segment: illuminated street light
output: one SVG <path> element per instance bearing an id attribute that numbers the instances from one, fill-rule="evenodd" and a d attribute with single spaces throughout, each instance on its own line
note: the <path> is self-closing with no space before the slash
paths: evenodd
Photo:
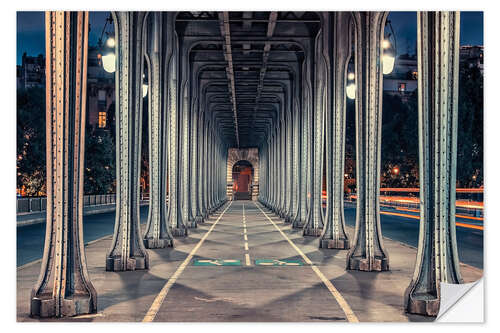
<path id="1" fill-rule="evenodd" d="M 394 31 L 391 24 L 390 20 L 387 20 L 385 25 L 389 25 L 391 32 L 387 34 L 382 42 L 383 55 L 382 56 L 382 70 L 384 75 L 392 73 L 395 64 L 396 56 L 396 39 Z M 392 35 L 393 43 L 390 39 Z"/>
<path id="2" fill-rule="evenodd" d="M 116 57 L 114 53 L 110 53 L 106 54 L 108 55 L 102 56 L 102 62 L 104 70 L 109 73 L 114 73 L 116 69 Z"/>
<path id="3" fill-rule="evenodd" d="M 348 84 L 346 88 L 346 94 L 349 99 L 355 99 L 356 91 L 356 85 L 353 83 L 349 84 Z"/>
<path id="4" fill-rule="evenodd" d="M 143 74 L 143 78 L 142 91 L 142 96 L 144 99 L 147 95 L 148 91 L 148 85 L 146 80 L 145 79 L 145 74 Z"/>
<path id="5" fill-rule="evenodd" d="M 396 175 L 399 174 L 399 168 L 398 167 L 394 167 L 392 171 L 394 172 L 392 173 Z"/>
<path id="6" fill-rule="evenodd" d="M 112 37 L 111 37 L 107 39 L 106 44 L 109 48 L 114 48 L 115 46 L 115 39 Z"/>
<path id="7" fill-rule="evenodd" d="M 354 68 L 354 57 L 351 57 L 351 58 L 348 64 L 347 73 L 346 94 L 349 99 L 355 99 L 356 91 L 355 77 Z"/>

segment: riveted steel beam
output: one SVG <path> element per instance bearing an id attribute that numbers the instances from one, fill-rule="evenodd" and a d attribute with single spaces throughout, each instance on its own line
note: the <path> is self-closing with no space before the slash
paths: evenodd
<path id="1" fill-rule="evenodd" d="M 324 118 L 329 105 L 329 95 L 330 91 L 328 83 L 330 79 L 330 57 L 329 53 L 330 27 L 330 13 L 322 13 L 322 25 L 316 37 L 314 45 L 314 60 L 315 65 L 313 71 L 314 74 L 313 97 L 312 109 L 308 113 L 309 127 L 308 144 L 310 154 L 308 160 L 309 177 L 308 190 L 307 194 L 309 206 L 307 217 L 303 231 L 304 236 L 320 236 L 324 225 L 322 206 L 322 190 L 324 134 Z"/>
<path id="2" fill-rule="evenodd" d="M 224 51 L 224 57 L 227 62 L 227 68 L 226 70 L 229 82 L 230 82 L 230 89 L 231 99 L 233 106 L 235 132 L 237 147 L 239 147 L 238 120 L 236 100 L 235 86 L 234 73 L 232 53 L 231 46 L 231 39 L 229 21 L 229 12 L 222 12 L 218 14 L 219 16 L 219 21 L 222 38 L 225 40 L 223 45 Z"/>
<path id="3" fill-rule="evenodd" d="M 381 43 L 383 36 L 387 12 L 353 12 L 352 16 L 355 27 L 355 60 L 356 82 L 356 161 L 357 205 L 355 235 L 353 244 L 347 256 L 347 269 L 367 271 L 383 271 L 389 269 L 389 263 L 388 256 L 384 248 L 380 223 L 379 193 L 380 185 L 381 124 L 382 116 L 382 78 Z"/>
<path id="4" fill-rule="evenodd" d="M 460 12 L 417 12 L 418 34 L 417 45 L 418 68 L 419 158 L 420 200 L 420 226 L 417 256 L 413 278 L 405 293 L 405 308 L 407 312 L 431 316 L 437 316 L 440 306 L 440 283 L 462 284 L 456 240 L 455 211 L 457 148 L 459 61 L 460 31 Z"/>
<path id="5" fill-rule="evenodd" d="M 164 103 L 164 86 L 163 46 L 161 33 L 163 29 L 163 14 L 159 12 L 150 13 L 147 25 L 148 29 L 146 44 L 146 59 L 148 64 L 150 93 L 148 98 L 149 126 L 149 164 L 150 186 L 150 198 L 148 220 L 144 237 L 144 243 L 146 248 L 161 248 L 173 246 L 173 238 L 167 225 L 167 139 L 166 117 L 168 111 Z"/>
<path id="6" fill-rule="evenodd" d="M 117 197 L 115 227 L 111 247 L 106 257 L 106 271 L 121 271 L 141 269 L 147 269 L 149 264 L 148 255 L 144 246 L 140 229 L 139 205 L 140 197 L 140 188 L 139 184 L 141 160 L 142 96 L 142 90 L 144 59 L 144 46 L 146 12 L 112 12 L 116 28 L 117 46 L 116 92 L 117 146 Z"/>
<path id="7" fill-rule="evenodd" d="M 187 236 L 187 227 L 182 220 L 181 189 L 180 183 L 181 179 L 180 169 L 181 167 L 181 140 L 180 136 L 181 122 L 179 108 L 178 88 L 179 84 L 179 51 L 178 38 L 175 29 L 175 12 L 165 12 L 164 19 L 163 39 L 165 47 L 165 57 L 164 61 L 166 76 L 165 80 L 167 83 L 165 101 L 167 109 L 168 147 L 169 196 L 168 215 L 168 224 L 171 229 L 173 236 Z"/>
<path id="8" fill-rule="evenodd" d="M 47 197 L 46 236 L 39 278 L 31 293 L 31 316 L 44 317 L 62 317 L 93 313 L 97 310 L 97 294 L 88 276 L 83 241 L 83 178 L 85 130 L 88 34 L 88 12 L 64 12 L 46 12 L 45 18 L 46 30 L 46 105 Z"/>
<path id="9" fill-rule="evenodd" d="M 344 170 L 345 148 L 345 133 L 346 93 L 345 95 L 347 65 L 351 55 L 351 27 L 350 23 L 351 15 L 347 12 L 336 12 L 331 14 L 333 18 L 332 27 L 333 36 L 332 41 L 332 77 L 331 82 L 333 95 L 332 106 L 328 108 L 326 118 L 326 160 L 327 210 L 325 218 L 325 227 L 322 234 L 320 244 L 320 248 L 349 249 L 350 245 L 348 237 L 345 231 L 344 212 Z"/>

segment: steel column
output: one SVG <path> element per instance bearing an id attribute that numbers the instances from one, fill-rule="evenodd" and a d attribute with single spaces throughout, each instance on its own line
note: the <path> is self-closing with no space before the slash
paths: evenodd
<path id="1" fill-rule="evenodd" d="M 334 18 L 331 31 L 333 32 L 332 47 L 332 83 L 333 101 L 327 111 L 326 124 L 326 163 L 327 203 L 327 213 L 325 219 L 325 227 L 319 244 L 321 248 L 348 249 L 350 245 L 348 237 L 345 231 L 344 212 L 344 174 L 345 144 L 345 119 L 346 107 L 345 103 L 346 97 L 346 79 L 347 65 L 351 56 L 350 25 L 351 14 L 347 12 L 336 12 L 331 14 Z"/>
<path id="2" fill-rule="evenodd" d="M 352 246 L 347 256 L 347 269 L 351 269 L 367 271 L 383 271 L 389 269 L 389 260 L 383 244 L 380 222 L 379 201 L 380 179 L 381 130 L 382 110 L 382 63 L 381 59 L 383 35 L 387 12 L 353 12 L 352 15 L 355 26 L 355 60 L 356 82 L 356 164 L 357 202 L 355 236 Z"/>
<path id="3" fill-rule="evenodd" d="M 111 12 L 115 23 L 117 44 L 116 51 L 117 55 L 116 82 L 116 101 L 117 183 L 117 197 L 115 227 L 111 247 L 106 257 L 106 271 L 122 271 L 148 268 L 148 256 L 143 243 L 140 227 L 140 189 L 139 182 L 140 178 L 141 162 L 142 105 L 143 105 L 142 92 L 144 57 L 145 24 L 147 13 L 143 12 Z"/>
<path id="4" fill-rule="evenodd" d="M 166 48 L 165 66 L 166 74 L 167 89 L 168 123 L 169 132 L 168 135 L 169 162 L 168 160 L 169 184 L 169 206 L 168 223 L 174 236 L 187 236 L 187 228 L 182 219 L 181 193 L 180 186 L 180 170 L 181 166 L 180 155 L 180 137 L 179 133 L 180 123 L 178 108 L 178 52 L 179 48 L 177 35 L 175 31 L 175 12 L 167 12 L 163 14 L 166 20 L 164 27 L 164 37 Z"/>
<path id="5" fill-rule="evenodd" d="M 149 75 L 148 73 L 150 91 L 149 96 L 149 151 L 150 199 L 148 220 L 144 237 L 144 243 L 146 248 L 161 248 L 173 246 L 173 238 L 167 225 L 167 195 L 166 191 L 167 181 L 167 171 L 166 136 L 168 135 L 166 125 L 166 116 L 168 111 L 163 102 L 164 98 L 163 90 L 164 86 L 163 47 L 161 39 L 161 32 L 163 28 L 162 13 L 158 12 L 149 13 L 148 28 L 148 36 L 146 44 L 146 59 L 149 63 Z"/>
<path id="6" fill-rule="evenodd" d="M 455 214 L 457 149 L 458 90 L 459 78 L 460 12 L 419 12 L 417 16 L 418 28 L 418 45 L 417 49 L 418 63 L 419 161 L 420 196 L 420 227 L 417 257 L 413 279 L 405 293 L 405 307 L 407 312 L 431 316 L 436 316 L 440 306 L 440 283 L 463 283 L 460 272 L 456 238 Z"/>
<path id="7" fill-rule="evenodd" d="M 95 313 L 97 309 L 97 294 L 88 276 L 83 239 L 83 179 L 86 107 L 86 96 L 88 41 L 88 12 L 59 12 L 45 12 L 46 34 L 46 123 L 47 187 L 46 234 L 40 274 L 31 294 L 31 316 L 48 317 L 74 316 L 82 314 Z"/>
<path id="8" fill-rule="evenodd" d="M 322 13 L 322 26 L 316 38 L 314 45 L 315 52 L 314 53 L 315 60 L 314 73 L 314 97 L 313 110 L 308 114 L 309 118 L 309 148 L 311 153 L 308 162 L 310 173 L 308 192 L 309 210 L 305 227 L 304 225 L 303 235 L 308 236 L 320 236 L 324 226 L 322 206 L 323 149 L 324 145 L 324 118 L 329 105 L 328 101 L 330 92 L 328 84 L 330 73 L 330 59 L 328 51 L 330 32 L 330 12 Z"/>

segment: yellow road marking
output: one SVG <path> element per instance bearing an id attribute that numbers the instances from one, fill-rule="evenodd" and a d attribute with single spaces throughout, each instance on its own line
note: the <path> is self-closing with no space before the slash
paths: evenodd
<path id="1" fill-rule="evenodd" d="M 244 246 L 246 251 L 248 251 L 249 250 L 248 245 L 247 241 L 246 243 L 245 241 Z"/>
<path id="2" fill-rule="evenodd" d="M 319 269 L 287 236 L 261 208 L 254 202 L 257 207 L 264 215 L 274 226 L 288 242 L 297 252 L 311 268 L 325 285 L 331 293 L 345 314 L 349 322 L 360 322 L 356 316 L 349 305 L 337 289 L 333 285 L 324 275 Z"/>
<path id="3" fill-rule="evenodd" d="M 246 266 L 250 266 L 250 257 L 248 253 L 246 253 L 245 256 L 246 262 Z"/>
<path id="4" fill-rule="evenodd" d="M 248 241 L 247 235 L 245 233 L 244 235 L 244 240 L 247 241 Z"/>
<path id="5" fill-rule="evenodd" d="M 178 278 L 182 273 L 189 263 L 197 251 L 222 217 L 227 210 L 231 206 L 232 200 L 224 211 L 220 215 L 210 228 L 197 244 L 191 251 L 187 257 L 177 269 L 164 286 L 160 292 L 155 299 L 153 303 L 147 313 L 143 319 L 143 322 L 152 322 L 160 308 L 169 291 Z"/>
<path id="6" fill-rule="evenodd" d="M 243 232 L 244 232 L 245 235 L 247 232 L 246 228 L 245 227 Z"/>

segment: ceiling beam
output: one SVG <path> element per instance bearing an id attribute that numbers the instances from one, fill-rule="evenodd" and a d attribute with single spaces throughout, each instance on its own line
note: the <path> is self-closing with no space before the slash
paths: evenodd
<path id="1" fill-rule="evenodd" d="M 222 37 L 224 41 L 223 46 L 224 57 L 227 62 L 226 73 L 230 82 L 229 89 L 233 106 L 234 120 L 235 132 L 237 147 L 239 147 L 238 120 L 237 115 L 236 100 L 235 87 L 234 74 L 232 54 L 231 43 L 230 31 L 229 20 L 229 16 L 228 12 L 222 12 L 218 13 L 219 19 L 219 24 L 221 32 Z"/>

